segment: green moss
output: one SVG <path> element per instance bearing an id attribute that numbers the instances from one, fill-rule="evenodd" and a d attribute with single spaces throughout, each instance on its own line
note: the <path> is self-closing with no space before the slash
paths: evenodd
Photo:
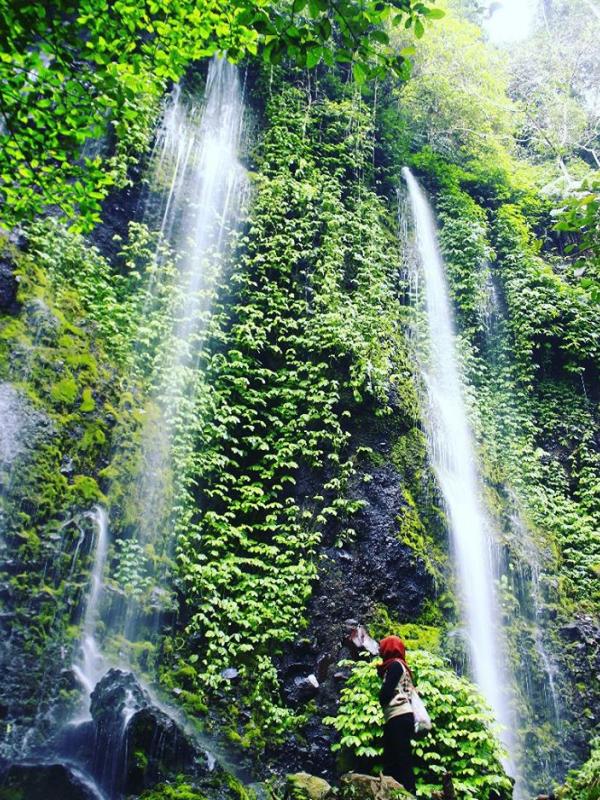
<path id="1" fill-rule="evenodd" d="M 82 401 L 80 405 L 80 410 L 84 412 L 92 412 L 95 408 L 95 401 L 92 394 L 92 390 L 88 387 L 83 389 L 82 396 Z"/>
<path id="2" fill-rule="evenodd" d="M 79 387 L 73 375 L 69 374 L 53 385 L 50 389 L 50 396 L 55 403 L 67 405 L 71 405 L 77 397 L 79 392 Z"/>
<path id="3" fill-rule="evenodd" d="M 0 800 L 27 800 L 24 790 L 18 788 L 12 787 L 0 787 Z"/>
<path id="4" fill-rule="evenodd" d="M 392 447 L 391 454 L 391 460 L 401 474 L 405 475 L 409 481 L 418 481 L 423 471 L 427 452 L 427 448 L 425 435 L 422 430 L 415 426 L 410 428 L 408 431 L 397 438 Z"/>
<path id="5" fill-rule="evenodd" d="M 175 783 L 170 784 L 164 783 L 144 792 L 140 797 L 140 800 L 207 800 L 206 796 L 191 784 L 186 782 L 182 778 Z"/>
<path id="6" fill-rule="evenodd" d="M 73 483 L 69 487 L 69 493 L 74 503 L 79 504 L 86 504 L 97 501 L 105 501 L 105 497 L 100 490 L 95 479 L 89 476 L 77 475 L 73 479 Z"/>
<path id="7" fill-rule="evenodd" d="M 409 661 L 411 650 L 425 650 L 435 654 L 440 653 L 440 645 L 443 628 L 443 622 L 437 605 L 430 601 L 425 608 L 424 614 L 416 623 L 401 622 L 392 615 L 387 607 L 381 604 L 375 607 L 368 619 L 369 632 L 378 640 L 389 635 L 398 635 L 404 640 L 407 646 Z M 433 619 L 437 622 L 434 626 L 426 622 Z"/>

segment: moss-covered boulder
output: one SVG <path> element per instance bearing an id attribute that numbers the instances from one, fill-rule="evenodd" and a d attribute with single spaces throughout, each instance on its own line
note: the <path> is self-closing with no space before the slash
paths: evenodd
<path id="1" fill-rule="evenodd" d="M 414 796 L 400 785 L 396 780 L 389 776 L 382 775 L 375 777 L 358 773 L 347 773 L 341 777 L 340 794 L 341 800 L 404 800 L 404 798 L 413 798 Z"/>
<path id="2" fill-rule="evenodd" d="M 298 772 L 287 776 L 287 796 L 296 800 L 322 800 L 331 793 L 332 788 L 328 782 L 322 778 L 310 774 L 305 772 Z"/>
<path id="3" fill-rule="evenodd" d="M 64 800 L 98 800 L 99 794 L 85 778 L 72 767 L 61 764 L 40 765 L 26 764 L 12 765 L 0 778 L 0 800 L 49 800 L 50 796 Z"/>

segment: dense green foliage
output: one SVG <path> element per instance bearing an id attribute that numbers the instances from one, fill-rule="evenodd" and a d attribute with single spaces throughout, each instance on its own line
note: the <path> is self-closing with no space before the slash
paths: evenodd
<path id="1" fill-rule="evenodd" d="M 600 748 L 597 741 L 592 744 L 592 754 L 589 760 L 585 763 L 581 769 L 570 773 L 564 786 L 557 790 L 557 797 L 560 800 L 598 800 L 600 797 Z"/>
<path id="2" fill-rule="evenodd" d="M 76 292 L 55 293 L 51 278 L 32 256 L 18 255 L 6 246 L 3 255 L 16 258 L 21 312 L 18 317 L 0 315 L 0 382 L 15 389 L 13 406 L 26 441 L 9 472 L 0 471 L 1 489 L 2 541 L 12 549 L 15 568 L 7 574 L 2 567 L 2 579 L 6 581 L 4 604 L 12 611 L 11 644 L 34 656 L 34 664 L 28 676 L 27 693 L 14 701 L 23 704 L 23 717 L 35 712 L 39 699 L 57 691 L 44 658 L 54 657 L 60 665 L 66 655 L 63 645 L 77 635 L 78 611 L 87 586 L 86 569 L 94 531 L 88 512 L 94 504 L 105 500 L 99 485 L 98 462 L 107 457 L 111 432 L 119 415 L 115 371 L 100 341 L 94 338 Z M 9 667 L 19 669 L 18 655 Z"/>
<path id="3" fill-rule="evenodd" d="M 259 172 L 255 178 L 255 195 L 240 262 L 219 299 L 207 340 L 203 369 L 206 388 L 193 464 L 201 491 L 189 495 L 189 516 L 198 521 L 181 527 L 179 564 L 189 621 L 186 630 L 192 664 L 198 662 L 198 687 L 223 685 L 220 673 L 227 665 L 240 669 L 254 706 L 273 735 L 286 717 L 277 707 L 277 678 L 270 657 L 298 632 L 316 570 L 316 548 L 332 519 L 338 521 L 340 542 L 353 540 L 352 517 L 361 505 L 346 495 L 348 483 L 360 463 L 361 452 L 349 448 L 351 416 L 373 406 L 376 414 L 391 413 L 390 393 L 397 412 L 416 414 L 415 400 L 394 297 L 395 262 L 388 254 L 397 245 L 380 200 L 362 184 L 370 166 L 369 115 L 360 102 L 323 100 L 308 106 L 305 93 L 283 83 L 267 107 L 269 127 L 257 153 Z M 313 492 L 296 494 L 296 481 L 309 470 L 318 475 Z"/>
<path id="4" fill-rule="evenodd" d="M 555 41 L 536 30 L 526 61 L 492 48 L 458 10 L 478 19 L 474 3 L 449 3 L 446 15 L 419 2 L 296 1 L 292 4 L 193 2 L 13 4 L 0 2 L 0 187 L 5 225 L 25 221 L 26 252 L 6 246 L 3 260 L 19 277 L 18 306 L 0 317 L 0 375 L 33 427 L 13 473 L 0 473 L 3 540 L 13 558 L 2 565 L 2 619 L 11 621 L 16 659 L 5 686 L 27 683 L 19 712 L 30 722 L 39 706 L 71 708 L 77 692 L 68 676 L 81 626 L 95 538 L 89 511 L 100 502 L 110 511 L 110 537 L 103 613 L 96 635 L 103 650 L 163 685 L 186 711 L 224 726 L 231 740 L 271 754 L 284 737 L 291 748 L 324 715 L 319 698 L 341 692 L 338 714 L 330 718 L 344 749 L 376 757 L 381 720 L 376 670 L 359 660 L 343 686 L 333 677 L 315 703 L 288 703 L 282 688 L 285 659 L 301 642 L 332 550 L 351 560 L 365 520 L 363 491 L 379 468 L 391 481 L 376 500 L 393 509 L 394 530 L 416 579 L 426 572 L 435 589 L 412 627 L 374 593 L 362 606 L 377 636 L 402 623 L 410 644 L 418 645 L 413 664 L 436 728 L 416 745 L 421 796 L 428 797 L 449 768 L 459 792 L 474 799 L 493 787 L 509 791 L 488 711 L 466 678 L 460 618 L 448 563 L 446 519 L 428 460 L 411 350 L 417 318 L 405 275 L 410 249 L 398 234 L 397 193 L 401 167 L 408 162 L 433 197 L 456 317 L 459 353 L 490 513 L 498 533 L 499 593 L 514 674 L 526 779 L 540 789 L 584 757 L 595 715 L 593 622 L 599 608 L 600 520 L 597 372 L 599 360 L 597 126 L 587 98 L 596 69 L 592 20 L 564 0 L 565 30 L 582 33 L 573 55 L 552 11 L 547 19 Z M 206 57 L 226 50 L 233 61 L 249 60 L 245 88 L 253 141 L 243 155 L 251 186 L 250 204 L 232 253 L 207 261 L 192 360 L 177 363 L 177 325 L 186 311 L 180 254 L 138 214 L 102 254 L 80 233 L 98 222 L 110 188 L 139 179 L 132 167 L 145 159 L 166 87 L 187 75 L 186 93 L 201 85 Z M 597 748 L 579 774 L 568 778 L 563 797 L 597 797 Z M 154 788 L 146 797 L 197 798 L 192 780 Z M 142 198 L 151 205 L 163 188 L 150 165 Z M 335 618 L 326 648 L 334 651 L 345 620 Z M 405 83 L 407 58 L 415 44 L 413 77 Z M 411 226 L 401 201 L 401 227 Z M 126 625 L 141 620 L 135 638 Z M 562 126 L 560 109 L 574 111 Z"/>
<path id="5" fill-rule="evenodd" d="M 556 270 L 553 254 L 541 251 L 532 229 L 543 220 L 544 207 L 532 201 L 532 189 L 501 174 L 484 186 L 480 171 L 469 172 L 451 166 L 425 150 L 414 161 L 428 176 L 434 189 L 440 225 L 440 242 L 446 262 L 460 330 L 460 351 L 469 385 L 468 398 L 481 450 L 483 471 L 488 485 L 488 501 L 505 549 L 501 596 L 513 646 L 515 674 L 530 676 L 529 697 L 521 697 L 522 706 L 530 705 L 537 724 L 521 731 L 528 748 L 526 769 L 538 778 L 549 759 L 562 759 L 561 748 L 553 733 L 554 714 L 545 687 L 548 677 L 534 667 L 541 640 L 550 652 L 558 648 L 555 615 L 564 623 L 574 611 L 595 613 L 598 607 L 597 578 L 600 555 L 596 533 L 599 517 L 597 489 L 598 451 L 594 435 L 597 425 L 593 400 L 586 395 L 586 386 L 593 387 L 598 359 L 598 310 L 573 273 Z M 559 675 L 562 696 L 574 697 Z M 532 745 L 540 754 L 540 762 L 533 762 Z M 584 699 L 584 708 L 595 700 Z"/>
<path id="6" fill-rule="evenodd" d="M 571 192 L 564 204 L 558 211 L 559 220 L 554 228 L 557 230 L 576 234 L 574 241 L 565 246 L 566 252 L 575 254 L 577 258 L 575 265 L 578 275 L 582 275 L 581 286 L 588 291 L 594 301 L 600 302 L 600 176 L 597 172 L 582 180 Z"/>
<path id="7" fill-rule="evenodd" d="M 446 771 L 452 772 L 455 789 L 462 797 L 481 798 L 494 789 L 508 796 L 511 786 L 500 763 L 502 755 L 491 729 L 492 716 L 475 689 L 466 679 L 458 677 L 449 665 L 440 658 L 422 650 L 412 651 L 410 660 L 419 693 L 425 703 L 433 724 L 432 730 L 414 743 L 415 769 L 417 780 L 417 797 L 431 797 L 431 792 L 442 789 L 442 777 Z M 357 756 L 379 757 L 383 751 L 378 742 L 383 732 L 383 714 L 378 697 L 381 681 L 377 674 L 375 662 L 360 661 L 355 664 L 341 692 L 338 716 L 326 719 L 339 732 L 340 740 L 333 749 L 347 748 Z"/>
<path id="8" fill-rule="evenodd" d="M 405 75 L 408 65 L 406 55 L 391 48 L 385 28 L 388 20 L 424 33 L 423 19 L 444 15 L 423 3 L 410 0 L 358 3 L 353 0 L 299 0 L 281 4 L 249 0 L 227 3 L 216 0 L 200 5 L 194 2 L 118 2 L 61 0 L 50 5 L 3 1 L 0 5 L 0 192 L 5 226 L 28 220 L 54 205 L 63 210 L 77 228 L 88 229 L 100 220 L 100 205 L 110 187 L 127 183 L 129 166 L 134 165 L 149 143 L 159 101 L 169 81 L 178 81 L 191 63 L 220 52 L 235 61 L 261 51 L 267 61 L 278 63 L 284 56 L 311 68 L 323 59 L 332 66 L 336 61 L 351 63 L 357 82 L 391 68 Z"/>

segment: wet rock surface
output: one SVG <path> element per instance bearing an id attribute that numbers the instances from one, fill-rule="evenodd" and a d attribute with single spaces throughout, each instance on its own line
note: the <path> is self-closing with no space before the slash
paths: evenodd
<path id="1" fill-rule="evenodd" d="M 102 800 L 102 796 L 84 776 L 75 768 L 69 765 L 61 764 L 18 764 L 10 767 L 0 776 L 0 800 Z"/>
<path id="2" fill-rule="evenodd" d="M 8 469 L 18 457 L 35 446 L 40 434 L 51 431 L 51 422 L 41 412 L 33 408 L 21 393 L 10 382 L 0 382 L 0 418 L 2 422 L 0 429 L 0 484 L 2 480 L 2 469 Z"/>
<path id="3" fill-rule="evenodd" d="M 4 313 L 17 313 L 19 309 L 19 305 L 17 301 L 17 290 L 18 286 L 16 278 L 13 272 L 13 266 L 11 262 L 4 257 L 0 257 L 0 311 Z"/>
<path id="4" fill-rule="evenodd" d="M 131 168 L 129 176 L 131 181 L 125 188 L 116 190 L 110 193 L 103 204 L 100 224 L 95 227 L 90 237 L 91 243 L 98 248 L 102 255 L 111 260 L 116 258 L 118 254 L 123 241 L 127 239 L 129 222 L 140 217 L 144 206 L 142 198 L 145 194 L 145 183 L 141 178 L 143 170 L 141 166 Z"/>
<path id="5" fill-rule="evenodd" d="M 287 787 L 286 795 L 290 797 L 298 797 L 299 794 L 311 800 L 323 800 L 332 790 L 331 785 L 323 779 L 305 772 L 299 772 L 287 776 Z"/>
<path id="6" fill-rule="evenodd" d="M 414 798 L 412 794 L 406 790 L 395 780 L 389 776 L 381 775 L 377 777 L 351 772 L 341 776 L 340 797 L 344 800 L 402 800 L 402 798 Z"/>
<path id="7" fill-rule="evenodd" d="M 346 673 L 337 666 L 340 659 L 356 657 L 358 630 L 377 604 L 385 604 L 394 615 L 407 620 L 415 618 L 423 602 L 433 591 L 431 577 L 409 548 L 400 542 L 397 535 L 397 516 L 403 504 L 401 477 L 390 463 L 371 468 L 372 479 L 368 483 L 358 481 L 352 495 L 366 503 L 354 522 L 356 537 L 353 543 L 341 548 L 329 545 L 322 552 L 319 573 L 307 611 L 308 627 L 288 649 L 277 665 L 282 682 L 284 698 L 289 705 L 299 708 L 312 699 L 316 704 L 316 713 L 298 735 L 289 738 L 284 745 L 269 752 L 269 757 L 283 770 L 307 770 L 317 775 L 332 776 L 335 770 L 335 756 L 331 754 L 332 729 L 322 724 L 321 718 L 336 712 L 337 701 Z M 309 691 L 308 680 L 312 674 L 318 683 Z"/>
<path id="8" fill-rule="evenodd" d="M 572 717 L 567 728 L 569 751 L 577 756 L 568 764 L 569 768 L 576 767 L 589 755 L 589 727 L 596 729 L 600 720 L 600 684 L 598 680 L 600 673 L 600 622 L 589 615 L 580 615 L 566 623 L 558 630 L 563 643 L 561 659 L 569 675 L 572 695 L 569 701 L 565 696 L 561 699 L 569 705 L 563 710 Z"/>
<path id="9" fill-rule="evenodd" d="M 156 705 L 132 673 L 112 668 L 96 686 L 91 698 L 92 729 L 88 729 L 87 735 L 92 734 L 93 746 L 93 759 L 92 772 L 102 787 L 114 794 L 138 794 L 162 781 L 180 773 L 197 777 L 205 776 L 216 768 L 213 759 L 186 734 L 174 719 Z"/>

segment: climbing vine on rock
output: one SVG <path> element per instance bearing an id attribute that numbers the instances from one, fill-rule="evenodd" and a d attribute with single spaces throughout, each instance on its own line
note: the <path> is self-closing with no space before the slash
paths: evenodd
<path id="1" fill-rule="evenodd" d="M 210 325 L 203 360 L 204 389 L 201 393 L 193 469 L 197 471 L 179 541 L 179 572 L 186 610 L 185 655 L 197 671 L 197 688 L 223 689 L 227 684 L 220 673 L 229 666 L 241 672 L 243 702 L 252 706 L 259 729 L 268 725 L 272 737 L 290 715 L 278 706 L 278 684 L 272 658 L 304 625 L 304 610 L 316 572 L 317 545 L 334 523 L 343 538 L 352 536 L 352 517 L 361 504 L 347 495 L 348 482 L 356 470 L 356 456 L 349 447 L 349 422 L 358 408 L 385 415 L 395 406 L 414 414 L 414 397 L 394 292 L 396 239 L 381 201 L 361 183 L 370 161 L 369 116 L 358 100 L 322 100 L 309 106 L 303 90 L 283 84 L 267 105 L 269 127 L 257 151 L 258 172 L 254 178 L 254 197 L 238 264 L 228 275 Z M 300 486 L 312 474 L 310 491 Z"/>

